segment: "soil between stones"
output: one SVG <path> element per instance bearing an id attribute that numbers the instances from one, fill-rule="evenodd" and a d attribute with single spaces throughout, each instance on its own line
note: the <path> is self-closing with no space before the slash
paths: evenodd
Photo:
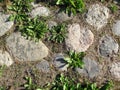
<path id="1" fill-rule="evenodd" d="M 67 51 L 64 43 L 62 44 L 58 44 L 52 43 L 46 40 L 43 40 L 44 44 L 48 47 L 49 51 L 49 55 L 44 59 L 47 60 L 49 62 L 51 70 L 52 71 L 48 73 L 42 72 L 37 69 L 36 70 L 36 66 L 39 62 L 40 61 L 32 62 L 27 61 L 25 62 L 20 62 L 16 60 L 14 60 L 15 62 L 13 65 L 8 68 L 6 66 L 2 73 L 2 75 L 0 78 L 0 86 L 4 86 L 7 87 L 8 90 L 25 90 L 25 88 L 23 86 L 26 81 L 25 82 L 25 77 L 27 76 L 32 77 L 33 82 L 42 87 L 43 86 L 47 84 L 48 82 L 52 82 L 57 74 L 60 73 L 60 72 L 53 67 L 52 62 L 54 55 L 58 53 L 64 53 L 65 55 L 66 51 Z M 120 8 L 119 4 L 118 7 L 119 9 L 114 13 L 109 12 L 111 16 L 108 20 L 108 21 L 107 25 L 103 27 L 98 31 L 92 26 L 91 26 L 87 23 L 86 22 L 84 18 L 84 14 L 83 16 L 79 14 L 75 17 L 73 19 L 70 23 L 74 23 L 75 22 L 79 23 L 82 27 L 86 27 L 90 29 L 94 35 L 94 41 L 93 43 L 86 52 L 85 51 L 87 57 L 95 58 L 93 59 L 96 60 L 99 65 L 102 65 L 101 69 L 101 73 L 93 79 L 87 78 L 93 82 L 97 82 L 98 85 L 100 85 L 106 81 L 108 80 L 112 80 L 114 83 L 115 84 L 113 90 L 120 90 L 119 83 L 120 85 L 120 82 L 115 80 L 114 79 L 111 75 L 109 71 L 109 69 L 110 65 L 114 62 L 120 62 L 119 60 L 120 56 L 120 47 L 119 49 L 117 53 L 117 54 L 114 55 L 109 57 L 102 57 L 99 52 L 98 49 L 99 42 L 102 37 L 106 35 L 110 35 L 119 45 L 120 41 L 120 37 L 113 34 L 112 29 L 113 24 L 115 21 L 120 19 Z M 83 81 L 82 78 L 87 79 L 86 77 L 81 76 L 73 70 L 72 69 L 68 69 L 68 71 L 64 73 L 70 77 L 72 77 L 76 79 L 78 81 Z M 100 1 L 94 0 L 89 1 L 85 0 L 86 4 L 86 6 L 87 10 L 89 6 L 93 4 L 102 4 L 107 7 L 110 7 L 108 6 L 114 2 L 109 1 L 107 4 L 107 1 L 103 3 L 100 3 Z M 5 45 L 5 40 L 4 40 L 7 35 L 7 34 L 4 36 L 0 37 L 0 48 L 6 50 L 7 50 L 7 47 Z M 55 20 L 54 17 L 53 20 Z M 52 8 L 54 7 L 49 7 Z"/>

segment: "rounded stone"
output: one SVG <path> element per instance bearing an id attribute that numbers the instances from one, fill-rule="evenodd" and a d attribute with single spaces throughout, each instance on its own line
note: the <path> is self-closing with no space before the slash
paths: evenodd
<path id="1" fill-rule="evenodd" d="M 31 3 L 31 4 L 34 8 L 42 6 L 41 4 L 37 4 L 34 2 Z"/>
<path id="2" fill-rule="evenodd" d="M 86 15 L 86 19 L 87 23 L 93 26 L 98 29 L 99 29 L 106 25 L 107 24 L 107 20 L 110 16 L 109 13 L 109 9 L 106 7 L 102 5 L 96 4 L 93 5 L 92 4 L 88 10 L 87 14 Z"/>
<path id="3" fill-rule="evenodd" d="M 113 38 L 107 35 L 105 36 L 103 36 L 100 41 L 99 47 L 98 47 L 100 55 L 105 57 L 109 57 L 115 55 L 113 54 L 117 54 L 119 47 L 118 43 L 114 40 L 112 39 Z"/>
<path id="4" fill-rule="evenodd" d="M 67 49 L 73 50 L 77 52 L 83 52 L 87 50 L 93 42 L 94 41 L 94 37 L 93 33 L 89 30 L 85 28 L 81 28 L 79 24 L 75 23 L 73 24 L 68 26 L 68 31 L 67 38 L 65 40 L 65 44 L 66 42 Z"/>
<path id="5" fill-rule="evenodd" d="M 50 69 L 49 62 L 45 60 L 43 60 L 37 64 L 36 67 L 36 68 L 45 73 L 51 72 L 50 71 Z"/>
<path id="6" fill-rule="evenodd" d="M 90 78 L 93 78 L 97 76 L 98 74 L 99 76 L 100 68 L 96 61 L 91 59 L 92 58 L 86 57 L 85 56 L 83 60 L 84 64 L 84 68 L 83 69 L 79 68 L 76 68 L 76 71 L 80 74 L 84 75 Z"/>
<path id="7" fill-rule="evenodd" d="M 113 26 L 112 31 L 115 35 L 120 36 L 120 20 L 117 20 L 119 21 L 115 21 L 117 22 L 113 24 Z"/>
<path id="8" fill-rule="evenodd" d="M 37 7 L 32 10 L 30 14 L 33 18 L 34 17 L 38 15 L 39 16 L 43 16 L 45 17 L 49 16 L 50 12 L 50 11 L 47 7 L 41 6 L 39 7 Z"/>
<path id="9" fill-rule="evenodd" d="M 48 24 L 48 28 L 51 29 L 53 28 L 51 27 L 57 26 L 57 23 L 54 21 L 49 21 Z"/>
<path id="10" fill-rule="evenodd" d="M 7 51 L 4 51 L 0 50 L 0 65 L 3 65 L 10 66 L 14 63 L 11 57 Z"/>
<path id="11" fill-rule="evenodd" d="M 110 72 L 113 78 L 114 78 L 119 81 L 120 81 L 120 62 L 116 62 L 118 63 L 112 63 L 112 65 L 110 65 Z"/>
<path id="12" fill-rule="evenodd" d="M 70 20 L 74 17 L 72 16 L 74 15 L 68 16 L 68 14 L 64 12 L 61 12 L 56 15 L 56 19 L 61 22 L 65 21 Z"/>
<path id="13" fill-rule="evenodd" d="M 62 71 L 67 71 L 67 63 L 65 62 L 63 54 L 59 53 L 60 54 L 56 54 L 53 61 L 53 64 L 57 70 Z"/>
<path id="14" fill-rule="evenodd" d="M 43 41 L 35 42 L 31 40 L 31 41 L 26 39 L 25 37 L 21 36 L 21 33 L 17 32 L 16 33 L 12 33 L 8 38 L 7 37 L 6 44 L 9 50 L 13 55 L 13 56 L 19 60 L 20 61 L 34 61 L 41 60 L 45 57 L 47 57 L 48 53 L 48 48 L 41 42 Z"/>
<path id="15" fill-rule="evenodd" d="M 2 36 L 11 29 L 14 24 L 14 22 L 12 21 L 8 21 L 8 19 L 10 15 L 6 15 L 1 12 L 0 13 L 0 36 Z"/>

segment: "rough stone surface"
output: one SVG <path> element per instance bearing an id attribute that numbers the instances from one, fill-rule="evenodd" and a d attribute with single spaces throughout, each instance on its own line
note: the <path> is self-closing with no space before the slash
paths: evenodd
<path id="1" fill-rule="evenodd" d="M 110 65 L 110 70 L 111 74 L 113 77 L 114 78 L 119 81 L 120 81 L 120 62 L 116 62 L 118 63 L 112 63 L 112 65 Z"/>
<path id="2" fill-rule="evenodd" d="M 31 3 L 31 4 L 34 8 L 42 6 L 41 4 L 37 4 L 34 2 Z"/>
<path id="3" fill-rule="evenodd" d="M 0 65 L 4 65 L 9 66 L 13 64 L 13 61 L 11 57 L 8 52 L 0 50 Z"/>
<path id="4" fill-rule="evenodd" d="M 48 49 L 41 41 L 37 42 L 32 41 L 24 39 L 26 38 L 22 36 L 21 35 L 21 34 L 17 32 L 18 33 L 14 33 L 9 36 L 6 41 L 6 44 L 10 51 L 13 55 L 15 57 L 19 60 L 22 61 L 33 61 L 40 60 L 47 56 L 48 54 Z"/>
<path id="5" fill-rule="evenodd" d="M 106 25 L 107 21 L 107 20 L 110 16 L 109 15 L 109 9 L 107 7 L 97 4 L 92 5 L 88 10 L 88 13 L 86 15 L 86 19 L 87 23 L 93 26 L 98 29 L 99 29 L 104 26 Z"/>
<path id="6" fill-rule="evenodd" d="M 57 23 L 54 21 L 49 21 L 48 24 L 49 29 L 50 29 L 54 26 L 57 26 Z"/>
<path id="7" fill-rule="evenodd" d="M 8 21 L 8 19 L 9 15 L 6 15 L 0 12 L 0 36 L 3 36 L 6 32 L 10 30 L 14 23 L 13 21 Z"/>
<path id="8" fill-rule="evenodd" d="M 62 71 L 67 71 L 67 65 L 65 61 L 64 60 L 64 56 L 60 53 L 61 54 L 57 54 L 54 59 L 53 63 L 57 70 Z"/>
<path id="9" fill-rule="evenodd" d="M 36 68 L 45 73 L 51 72 L 50 71 L 50 67 L 48 61 L 44 60 L 41 61 L 41 62 L 36 65 Z"/>
<path id="10" fill-rule="evenodd" d="M 84 28 L 80 28 L 80 25 L 76 23 L 77 24 L 73 24 L 68 27 L 68 34 L 66 40 L 65 40 L 67 48 L 71 50 L 74 50 L 78 52 L 82 52 L 86 51 L 93 42 L 94 38 L 94 37 L 93 33 L 89 30 Z"/>
<path id="11" fill-rule="evenodd" d="M 99 74 L 100 70 L 100 68 L 96 61 L 94 60 L 89 59 L 91 58 L 85 57 L 83 61 L 85 65 L 83 69 L 80 68 L 76 68 L 76 71 L 80 74 L 84 75 L 90 78 L 94 78 L 95 77 Z"/>
<path id="12" fill-rule="evenodd" d="M 65 21 L 70 20 L 74 17 L 72 16 L 74 15 L 68 16 L 69 15 L 64 12 L 61 12 L 56 15 L 56 19 L 61 22 Z"/>
<path id="13" fill-rule="evenodd" d="M 117 20 L 115 24 L 113 24 L 113 26 L 112 30 L 114 34 L 120 36 L 120 20 L 118 20 L 118 22 Z"/>
<path id="14" fill-rule="evenodd" d="M 31 16 L 34 17 L 38 15 L 39 16 L 49 16 L 50 12 L 50 11 L 47 7 L 41 6 L 39 7 L 34 8 L 31 12 Z"/>
<path id="15" fill-rule="evenodd" d="M 119 46 L 118 44 L 115 40 L 111 39 L 113 38 L 107 35 L 105 36 L 103 36 L 100 41 L 99 48 L 98 47 L 99 51 L 99 54 L 100 52 L 101 56 L 108 57 L 112 56 L 118 52 Z"/>

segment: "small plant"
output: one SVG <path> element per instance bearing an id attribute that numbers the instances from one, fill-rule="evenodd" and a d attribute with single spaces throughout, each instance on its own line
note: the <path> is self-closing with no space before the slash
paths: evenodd
<path id="1" fill-rule="evenodd" d="M 28 13 L 31 11 L 32 7 L 31 2 L 33 2 L 33 0 L 13 0 L 12 3 L 12 5 L 8 7 L 9 10 L 14 12 L 15 13 L 10 16 L 10 20 L 13 20 L 17 22 L 18 23 L 22 22 L 24 19 L 25 21 L 28 16 Z"/>
<path id="2" fill-rule="evenodd" d="M 118 10 L 118 8 L 115 4 L 111 4 L 110 7 L 110 8 L 113 14 L 114 13 Z"/>
<path id="3" fill-rule="evenodd" d="M 78 12 L 82 13 L 85 9 L 85 5 L 83 1 L 84 0 L 57 0 L 56 2 L 56 6 L 57 5 L 65 7 L 65 12 L 69 14 L 69 16 L 72 12 L 75 16 L 77 12 Z"/>
<path id="4" fill-rule="evenodd" d="M 27 39 L 29 38 L 35 40 L 35 41 L 39 41 L 39 39 L 43 38 L 48 29 L 46 23 L 45 25 L 45 21 L 40 20 L 40 18 L 38 18 L 38 16 L 34 18 L 31 19 L 29 16 L 29 12 L 31 11 L 32 7 L 31 2 L 35 1 L 33 0 L 13 0 L 11 8 L 10 6 L 9 9 L 10 10 L 14 12 L 9 18 L 9 20 L 11 20 L 15 21 L 17 29 L 18 30 L 20 30 L 23 36 L 27 37 Z"/>
<path id="5" fill-rule="evenodd" d="M 83 68 L 84 66 L 84 62 L 82 61 L 85 55 L 85 53 L 83 52 L 77 53 L 74 51 L 70 51 L 69 53 L 69 57 L 66 57 L 65 60 L 68 64 L 69 67 L 73 67 L 74 68 L 78 67 Z"/>
<path id="6" fill-rule="evenodd" d="M 26 81 L 27 80 L 26 84 L 24 84 L 25 89 L 28 90 L 44 90 L 39 88 L 38 89 L 37 85 L 32 82 L 32 78 L 30 77 L 25 77 Z"/>
<path id="7" fill-rule="evenodd" d="M 62 74 L 58 76 L 57 76 L 54 82 L 53 83 L 53 84 L 50 90 L 75 90 L 76 87 L 75 86 L 74 82 L 70 79 L 67 77 L 66 77 Z"/>
<path id="8" fill-rule="evenodd" d="M 98 87 L 96 83 L 90 83 L 88 82 L 83 84 L 79 83 L 75 83 L 75 81 L 67 77 L 66 77 L 62 74 L 57 77 L 56 78 L 53 84 L 53 85 L 50 90 L 109 90 L 112 86 L 111 87 L 111 82 L 109 82 L 102 86 L 103 87 Z"/>
<path id="9" fill-rule="evenodd" d="M 5 65 L 1 66 L 0 67 L 0 77 L 1 77 L 5 68 Z"/>
<path id="10" fill-rule="evenodd" d="M 0 90 L 6 90 L 6 87 L 0 86 Z"/>
<path id="11" fill-rule="evenodd" d="M 27 82 L 24 86 L 27 90 L 31 90 L 35 88 L 35 86 L 32 82 L 32 81 L 31 77 L 26 77 L 24 78 L 28 81 Z"/>
<path id="12" fill-rule="evenodd" d="M 105 0 L 99 0 L 103 3 Z"/>
<path id="13" fill-rule="evenodd" d="M 100 90 L 109 90 L 112 86 L 113 88 L 113 82 L 112 81 L 108 81 L 107 83 L 100 88 Z"/>
<path id="14" fill-rule="evenodd" d="M 36 17 L 32 19 L 29 18 L 28 21 L 23 23 L 23 25 L 19 26 L 20 30 L 22 33 L 22 35 L 26 37 L 34 40 L 37 41 L 42 38 L 43 38 L 45 34 L 48 30 L 47 26 L 44 21 L 41 20 L 37 17 Z"/>
<path id="15" fill-rule="evenodd" d="M 0 0 L 0 2 L 3 2 L 3 0 Z"/>
<path id="16" fill-rule="evenodd" d="M 52 27 L 51 31 L 50 29 L 50 34 L 51 34 L 49 38 L 47 39 L 49 40 L 56 43 L 60 43 L 64 42 L 66 35 L 67 31 L 66 30 L 66 25 L 64 24 L 59 24 L 59 25 Z"/>

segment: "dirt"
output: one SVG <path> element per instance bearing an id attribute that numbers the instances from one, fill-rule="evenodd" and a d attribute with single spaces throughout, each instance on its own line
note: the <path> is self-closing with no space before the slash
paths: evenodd
<path id="1" fill-rule="evenodd" d="M 52 73 L 45 73 L 41 72 L 35 68 L 35 67 L 38 62 L 21 62 L 17 61 L 10 67 L 5 67 L 2 72 L 2 74 L 0 78 L 0 86 L 4 86 L 8 89 L 6 90 L 25 90 L 24 85 L 26 82 L 25 78 L 26 76 L 31 77 L 34 83 L 42 87 L 48 83 L 53 81 L 56 75 L 60 73 L 61 72 L 56 71 L 54 67 L 53 68 L 51 72 Z M 100 65 L 103 65 L 101 74 L 97 77 L 93 79 L 90 79 L 90 81 L 95 82 L 97 82 L 98 85 L 100 85 L 106 81 L 108 80 L 112 80 L 114 83 L 114 89 L 112 90 L 120 90 L 120 82 L 114 81 L 113 77 L 112 79 L 108 71 L 108 64 L 110 64 L 114 61 L 119 61 L 120 55 L 120 49 L 116 57 L 106 58 L 101 57 L 97 51 L 98 51 L 98 46 L 100 38 L 101 37 L 107 34 L 110 35 L 116 39 L 119 44 L 120 42 L 120 38 L 112 34 L 111 29 L 112 25 L 116 19 L 119 20 L 120 18 L 120 6 L 118 5 L 117 5 L 119 9 L 114 13 L 111 12 L 111 17 L 108 22 L 108 24 L 99 31 L 96 31 L 95 28 L 94 28 L 86 23 L 83 18 L 84 18 L 84 14 L 80 15 L 80 14 L 77 15 L 72 22 L 77 22 L 83 26 L 84 27 L 89 26 L 89 28 L 93 33 L 95 35 L 95 39 L 94 42 L 86 52 L 87 56 L 93 57 L 98 61 Z M 56 53 L 66 53 L 67 50 L 66 50 L 64 42 L 63 44 L 60 44 L 52 43 L 47 40 L 43 40 L 43 41 L 47 47 L 48 47 L 50 51 L 48 52 L 50 53 L 48 57 L 45 59 L 51 62 L 53 57 Z M 108 4 L 107 0 L 103 3 L 100 2 L 100 0 L 85 0 L 86 4 L 86 8 L 87 8 L 91 5 L 97 3 L 103 4 L 105 6 L 109 7 L 113 2 L 110 0 Z M 86 78 L 81 76 L 74 72 L 74 70 L 70 69 L 65 73 L 65 74 L 70 77 L 74 78 L 78 81 L 83 82 L 83 79 L 81 78 L 88 79 Z M 4 39 L 5 38 L 4 36 L 0 38 L 0 49 L 6 49 Z M 54 8 L 54 6 L 50 6 L 50 8 Z M 79 22 L 78 20 L 79 17 Z M 107 59 L 109 60 L 106 60 Z M 52 68 L 52 65 L 51 66 Z"/>

